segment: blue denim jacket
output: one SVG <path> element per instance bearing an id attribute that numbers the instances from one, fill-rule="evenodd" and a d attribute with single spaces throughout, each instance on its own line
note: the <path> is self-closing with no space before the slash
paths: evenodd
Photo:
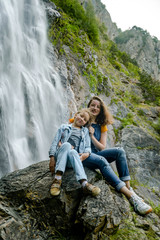
<path id="1" fill-rule="evenodd" d="M 58 130 L 54 138 L 49 151 L 49 157 L 51 156 L 55 156 L 56 152 L 57 151 L 59 147 L 58 144 L 60 140 L 61 142 L 62 143 L 67 142 L 70 136 L 71 136 L 72 128 L 72 124 L 62 124 L 60 128 Z M 88 128 L 84 127 L 82 127 L 82 136 L 79 147 L 79 153 L 82 153 L 87 152 L 91 153 L 91 142 L 89 134 Z"/>

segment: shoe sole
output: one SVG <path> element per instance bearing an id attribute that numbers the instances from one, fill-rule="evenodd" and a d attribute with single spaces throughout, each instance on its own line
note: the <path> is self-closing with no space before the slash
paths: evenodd
<path id="1" fill-rule="evenodd" d="M 60 190 L 56 192 L 53 192 L 52 194 L 52 190 L 51 188 L 50 193 L 52 196 L 58 196 L 60 194 Z"/>
<path id="2" fill-rule="evenodd" d="M 94 193 L 92 193 L 92 197 L 93 195 L 94 197 L 98 195 L 100 195 L 98 194 L 102 191 L 100 189 L 98 190 Z"/>
<path id="3" fill-rule="evenodd" d="M 151 208 L 144 214 L 150 214 L 148 213 L 152 212 L 152 208 Z"/>
<path id="4" fill-rule="evenodd" d="M 152 208 L 148 209 L 150 210 L 146 210 L 148 211 L 144 213 L 140 213 L 139 211 L 135 211 L 142 216 L 149 214 L 151 211 L 152 213 Z"/>

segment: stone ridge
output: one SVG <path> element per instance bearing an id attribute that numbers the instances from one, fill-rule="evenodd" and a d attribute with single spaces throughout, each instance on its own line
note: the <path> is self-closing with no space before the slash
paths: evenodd
<path id="1" fill-rule="evenodd" d="M 0 238 L 4 240 L 23 239 L 27 240 L 32 239 L 67 239 L 77 240 L 88 239 L 110 239 L 117 236 L 127 236 L 129 228 L 132 234 L 130 239 L 135 239 L 141 236 L 145 239 L 153 239 L 147 236 L 151 236 L 155 239 L 160 239 L 160 218 L 154 212 L 145 217 L 140 216 L 131 209 L 128 200 L 113 189 L 104 181 L 99 173 L 93 172 L 88 169 L 86 171 L 89 181 L 100 187 L 101 191 L 100 195 L 94 198 L 90 196 L 83 196 L 80 184 L 76 181 L 75 176 L 71 169 L 66 171 L 63 177 L 61 194 L 57 197 L 52 197 L 49 192 L 53 177 L 48 169 L 49 161 L 43 161 L 25 169 L 16 171 L 4 177 L 0 181 L 0 209 L 1 215 L 0 234 Z M 137 191 L 145 193 L 146 197 L 160 204 L 159 195 L 144 187 L 137 187 Z"/>

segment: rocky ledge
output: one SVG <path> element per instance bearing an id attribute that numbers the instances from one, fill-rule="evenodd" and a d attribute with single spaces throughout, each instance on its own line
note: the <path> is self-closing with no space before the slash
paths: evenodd
<path id="1" fill-rule="evenodd" d="M 43 161 L 21 170 L 16 171 L 4 177 L 0 181 L 0 239 L 7 240 L 11 240 L 15 239 L 20 240 L 49 239 L 74 239 L 78 240 L 85 239 L 124 239 L 160 239 L 160 219 L 158 207 L 151 213 L 144 217 L 137 214 L 130 205 L 128 201 L 122 194 L 117 192 L 106 183 L 99 172 L 93 172 L 88 169 L 86 171 L 89 181 L 100 187 L 101 191 L 100 195 L 96 197 L 87 196 L 83 196 L 80 184 L 76 181 L 75 176 L 72 170 L 67 170 L 63 177 L 61 194 L 56 197 L 52 197 L 49 192 L 50 187 L 53 179 L 48 169 L 49 161 Z M 141 186 L 137 186 L 135 191 L 141 196 L 146 198 L 147 202 L 153 201 L 157 207 L 160 205 L 160 193 Z"/>

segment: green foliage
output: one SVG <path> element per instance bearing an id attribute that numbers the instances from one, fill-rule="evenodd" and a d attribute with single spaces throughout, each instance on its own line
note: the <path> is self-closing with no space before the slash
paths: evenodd
<path id="1" fill-rule="evenodd" d="M 134 37 L 134 33 L 129 30 L 126 31 L 121 33 L 115 38 L 115 42 L 118 44 L 123 44 L 127 43 L 130 39 Z"/>
<path id="2" fill-rule="evenodd" d="M 88 74 L 85 70 L 83 73 L 85 77 L 86 76 L 87 81 L 90 87 L 90 91 L 98 95 L 101 93 L 103 93 L 107 96 L 108 96 L 110 91 L 110 87 L 108 85 L 108 79 L 99 71 L 98 67 L 97 67 L 93 64 L 89 64 L 88 68 L 87 66 Z"/>
<path id="3" fill-rule="evenodd" d="M 128 54 L 124 52 L 120 52 L 120 57 L 123 64 L 127 67 L 128 67 L 128 64 L 132 64 L 138 67 L 138 65 L 135 59 L 131 59 L 131 58 Z"/>
<path id="4" fill-rule="evenodd" d="M 144 109 L 138 109 L 137 114 L 140 116 L 145 116 L 145 114 L 143 110 Z"/>
<path id="5" fill-rule="evenodd" d="M 74 20 L 68 17 L 65 13 L 61 13 L 62 17 L 57 19 L 58 20 L 54 21 L 50 29 L 48 34 L 51 41 L 56 47 L 61 55 L 62 54 L 64 53 L 63 45 L 66 45 L 70 47 L 71 51 L 77 54 L 78 56 L 85 57 L 86 52 L 85 49 L 85 45 L 88 46 L 91 44 L 88 39 L 84 31 L 81 30 L 78 25 L 75 25 Z"/>
<path id="6" fill-rule="evenodd" d="M 99 41 L 99 30 L 97 25 L 97 21 L 95 15 L 94 9 L 92 4 L 91 1 L 92 0 L 89 0 L 87 5 L 86 12 L 86 21 L 84 23 L 84 28 L 88 34 L 88 35 L 92 42 L 94 42 L 97 46 L 100 42 Z"/>
<path id="7" fill-rule="evenodd" d="M 158 105 L 160 106 L 160 83 L 157 79 L 157 81 L 152 79 L 152 77 L 143 70 L 144 71 L 139 71 L 140 80 L 138 84 L 141 88 L 143 93 L 143 95 L 146 100 L 146 102 L 153 102 Z"/>
<path id="8" fill-rule="evenodd" d="M 128 62 L 127 64 L 127 68 L 132 78 L 133 77 L 137 79 L 139 79 L 139 66 L 138 68 L 137 63 L 135 64 L 133 59 L 133 62 Z"/>
<path id="9" fill-rule="evenodd" d="M 123 72 L 127 75 L 129 75 L 129 72 L 132 77 L 136 77 L 139 78 L 139 68 L 137 63 L 135 59 L 131 59 L 131 58 L 127 53 L 123 52 L 121 52 L 118 48 L 116 44 L 111 41 L 109 43 L 108 50 L 109 50 L 108 54 L 108 58 L 109 62 L 113 65 L 114 68 L 122 72 Z M 121 64 L 123 64 L 128 70 L 128 72 L 122 68 Z"/>
<path id="10" fill-rule="evenodd" d="M 90 0 L 87 1 L 87 6 L 85 10 L 78 0 L 52 0 L 57 6 L 61 8 L 61 13 L 62 17 L 55 20 L 52 24 L 52 26 L 49 30 L 49 36 L 52 42 L 56 47 L 60 53 L 65 54 L 63 46 L 65 45 L 69 46 L 70 50 L 80 59 L 79 64 L 79 70 L 83 72 L 87 79 L 92 92 L 96 94 L 102 93 L 109 94 L 108 79 L 98 69 L 94 64 L 94 60 L 88 58 L 88 54 L 86 50 L 88 45 L 91 49 L 91 52 L 96 46 L 97 54 L 101 54 L 100 59 L 105 59 L 109 67 L 108 61 L 114 68 L 128 76 L 139 80 L 138 86 L 141 87 L 145 101 L 145 103 L 151 103 L 151 102 L 160 106 L 160 82 L 154 80 L 145 72 L 140 70 L 136 61 L 130 57 L 127 53 L 120 51 L 115 43 L 109 39 L 106 33 L 107 31 L 106 27 L 102 24 L 96 19 L 93 6 Z M 116 42 L 124 43 L 133 37 L 133 31 L 139 31 L 146 37 L 148 33 L 142 29 L 134 26 L 131 31 L 125 31 L 125 33 L 121 33 L 116 39 Z M 137 104 L 140 102 L 140 97 L 130 93 L 130 96 L 124 96 L 126 101 L 130 101 Z M 88 64 L 86 70 L 82 69 L 83 63 L 83 58 Z M 131 120 L 127 119 L 122 123 L 125 125 L 132 122 Z M 156 37 L 153 41 L 157 42 Z M 118 90 L 115 92 L 118 94 Z M 159 128 L 156 125 L 155 128 Z M 102 66 L 104 64 L 101 62 Z M 106 71 L 108 71 L 106 66 Z"/>
<path id="11" fill-rule="evenodd" d="M 134 93 L 135 92 L 129 91 L 126 90 L 124 93 L 124 95 L 123 99 L 125 102 L 129 102 L 135 104 L 139 104 L 141 100 L 141 97 Z"/>
<path id="12" fill-rule="evenodd" d="M 136 227 L 137 220 L 137 216 L 133 213 L 132 214 L 133 218 L 132 221 L 125 219 L 122 224 L 123 228 L 121 227 L 116 229 L 118 230 L 111 235 L 107 236 L 107 239 L 110 240 L 132 240 L 143 239 L 158 240 L 158 238 L 154 231 L 151 229 L 149 225 L 148 226 L 144 226 L 143 230 L 140 228 Z"/>
<path id="13" fill-rule="evenodd" d="M 141 96 L 139 96 L 135 94 L 131 94 L 131 95 L 130 99 L 132 103 L 137 104 L 139 104 L 141 101 Z"/>
<path id="14" fill-rule="evenodd" d="M 160 204 L 157 206 L 155 205 L 153 201 L 150 201 L 149 203 L 153 209 L 154 213 L 158 215 L 160 218 Z"/>
<path id="15" fill-rule="evenodd" d="M 117 128 L 119 129 L 113 128 L 116 139 L 116 143 L 118 140 L 119 135 L 117 134 L 119 134 L 119 130 L 121 129 Z"/>
<path id="16" fill-rule="evenodd" d="M 158 134 L 160 134 L 160 118 L 159 118 L 157 123 L 155 123 L 151 124 L 154 129 L 155 129 Z"/>
<path id="17" fill-rule="evenodd" d="M 79 28 L 83 29 L 88 35 L 90 39 L 95 45 L 99 45 L 100 43 L 99 37 L 99 33 L 98 24 L 95 15 L 93 6 L 90 0 L 89 0 L 87 5 L 86 12 L 83 7 L 78 0 L 64 0 L 66 1 L 58 0 L 52 0 L 55 4 L 61 8 L 65 13 L 73 19 L 74 19 L 74 24 L 79 26 Z"/>
<path id="18" fill-rule="evenodd" d="M 82 6 L 79 1 L 75 0 L 52 0 L 56 5 L 63 9 L 63 11 L 67 14 L 72 18 L 76 20 L 80 24 L 84 21 L 86 17 L 85 15 L 85 11 L 83 7 Z"/>
<path id="19" fill-rule="evenodd" d="M 120 51 L 118 50 L 117 46 L 114 42 L 110 41 L 109 49 L 109 53 L 108 57 L 109 61 L 116 60 L 118 58 L 119 54 Z"/>
<path id="20" fill-rule="evenodd" d="M 128 113 L 126 117 L 127 118 L 124 118 L 121 120 L 122 124 L 122 128 L 126 127 L 128 125 L 136 125 L 136 124 L 133 118 L 133 114 L 132 113 Z"/>
<path id="21" fill-rule="evenodd" d="M 107 28 L 104 23 L 101 24 L 100 22 L 99 26 L 99 30 L 101 35 L 103 39 L 107 40 L 105 41 L 109 40 L 107 33 L 106 35 L 107 31 Z"/>

